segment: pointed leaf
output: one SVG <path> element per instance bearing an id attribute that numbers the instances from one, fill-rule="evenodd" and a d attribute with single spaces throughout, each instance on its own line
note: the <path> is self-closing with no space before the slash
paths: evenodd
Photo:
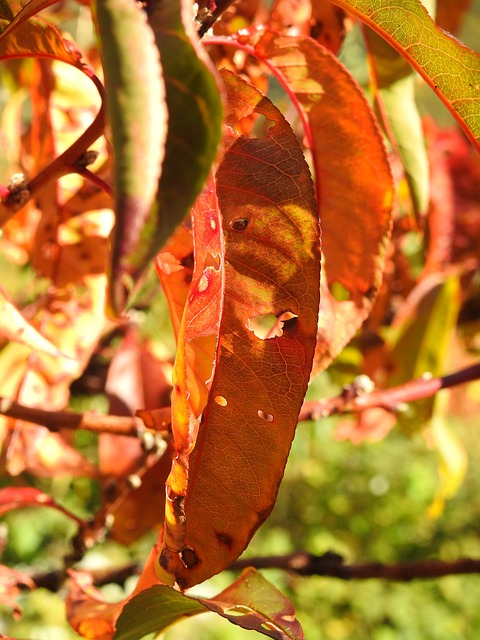
<path id="1" fill-rule="evenodd" d="M 457 120 L 473 144 L 480 150 L 480 85 L 479 81 L 480 67 L 480 56 L 437 27 L 419 0 L 379 0 L 374 3 L 369 0 L 330 0 L 335 4 L 353 13 L 384 38 L 407 59 L 441 99 Z"/>
<path id="2" fill-rule="evenodd" d="M 168 133 L 163 167 L 156 200 L 142 233 L 141 238 L 130 258 L 131 271 L 135 274 L 141 273 L 169 238 L 177 226 L 187 214 L 204 184 L 216 155 L 221 135 L 222 114 L 220 92 L 214 75 L 215 71 L 203 49 L 193 28 L 191 4 L 185 0 L 152 0 L 148 5 L 148 16 L 161 56 L 166 88 L 166 101 L 168 109 Z"/>
<path id="3" fill-rule="evenodd" d="M 145 13 L 141 7 L 130 0 L 97 0 L 94 6 L 95 18 L 106 84 L 108 114 L 112 130 L 116 192 L 115 201 L 116 221 L 114 235 L 110 289 L 111 301 L 114 312 L 119 313 L 125 305 L 128 288 L 125 278 L 129 271 L 130 255 L 135 249 L 155 196 L 163 158 L 167 127 L 167 111 L 164 96 L 164 87 L 158 51 Z"/>
<path id="4" fill-rule="evenodd" d="M 185 527 L 182 548 L 164 546 L 160 560 L 162 567 L 173 573 L 182 588 L 202 581 L 226 567 L 239 555 L 273 507 L 308 381 L 314 350 L 319 299 L 319 231 L 312 180 L 296 137 L 279 111 L 253 87 L 232 74 L 223 72 L 228 97 L 227 122 L 233 133 L 223 160 L 216 175 L 217 189 L 225 239 L 225 286 L 214 373 L 194 448 L 189 460 L 190 477 L 183 502 L 179 501 L 171 536 Z M 250 139 L 240 134 L 242 120 L 254 114 L 264 117 L 269 126 L 264 136 Z M 275 336 L 259 338 L 248 324 L 272 313 L 276 320 Z M 209 288 L 201 278 L 191 292 L 192 305 Z"/>

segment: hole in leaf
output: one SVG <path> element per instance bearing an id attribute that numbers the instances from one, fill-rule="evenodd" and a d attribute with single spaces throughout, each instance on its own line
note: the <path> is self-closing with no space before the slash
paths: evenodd
<path id="1" fill-rule="evenodd" d="M 281 620 L 285 621 L 286 622 L 295 622 L 295 615 L 283 615 L 282 617 L 281 615 Z"/>
<path id="2" fill-rule="evenodd" d="M 340 301 L 347 301 L 350 297 L 350 293 L 341 283 L 337 282 L 333 282 L 330 286 L 330 291 L 335 300 Z"/>
<path id="3" fill-rule="evenodd" d="M 237 605 L 233 607 L 228 607 L 224 610 L 224 614 L 236 617 L 241 616 L 248 615 L 255 612 L 254 611 L 254 610 L 249 607 L 241 605 Z"/>
<path id="4" fill-rule="evenodd" d="M 220 395 L 218 395 L 214 397 L 214 401 L 219 405 L 223 407 L 227 406 L 228 402 L 227 402 L 226 398 Z"/>
<path id="5" fill-rule="evenodd" d="M 256 113 L 254 112 L 240 119 L 234 126 L 235 133 L 251 138 L 262 138 L 269 134 L 268 133 L 270 128 L 275 125 L 275 122 L 269 119 L 261 113 Z"/>
<path id="6" fill-rule="evenodd" d="M 297 318 L 298 316 L 290 311 L 286 311 L 278 316 L 272 313 L 262 314 L 248 319 L 246 325 L 247 329 L 253 332 L 256 337 L 263 340 L 270 339 L 283 336 L 284 323 Z"/>
<path id="7" fill-rule="evenodd" d="M 197 555 L 193 549 L 189 547 L 185 547 L 180 554 L 181 559 L 186 568 L 189 569 L 193 567 L 199 563 L 199 559 Z"/>
<path id="8" fill-rule="evenodd" d="M 232 220 L 231 225 L 232 229 L 238 232 L 242 232 L 245 231 L 249 223 L 250 222 L 248 218 L 238 218 L 240 219 Z"/>
<path id="9" fill-rule="evenodd" d="M 257 415 L 258 413 L 258 416 L 268 422 L 273 422 L 274 418 L 272 414 L 267 413 L 261 410 L 258 410 Z"/>
<path id="10" fill-rule="evenodd" d="M 266 630 L 269 631 L 278 631 L 278 627 L 272 623 L 267 621 L 263 622 L 262 622 L 260 626 Z"/>
<path id="11" fill-rule="evenodd" d="M 200 278 L 197 287 L 198 292 L 202 293 L 203 292 L 208 288 L 209 282 L 208 276 L 204 273 Z"/>

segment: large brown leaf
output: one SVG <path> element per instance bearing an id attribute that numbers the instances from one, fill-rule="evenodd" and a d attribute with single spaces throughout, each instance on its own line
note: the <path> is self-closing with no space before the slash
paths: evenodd
<path id="1" fill-rule="evenodd" d="M 202 581 L 226 567 L 243 551 L 251 537 L 271 511 L 283 472 L 309 377 L 314 351 L 319 300 L 320 252 L 319 229 L 313 185 L 307 164 L 292 130 L 278 110 L 253 87 L 228 71 L 223 75 L 229 100 L 226 117 L 231 133 L 223 161 L 216 174 L 216 190 L 222 219 L 224 242 L 224 281 L 222 304 L 218 305 L 217 271 L 221 270 L 222 256 L 205 265 L 201 278 L 193 278 L 185 317 L 191 317 L 179 334 L 179 358 L 186 358 L 181 339 L 217 332 L 215 317 L 220 312 L 214 372 L 209 385 L 208 400 L 200 418 L 197 435 L 192 425 L 198 415 L 198 407 L 181 406 L 182 428 L 175 435 L 179 460 L 185 467 L 184 486 L 176 485 L 167 508 L 167 529 L 160 558 L 162 568 L 173 574 L 183 588 Z M 242 120 L 254 115 L 262 118 L 269 127 L 265 134 L 255 138 L 248 138 L 240 134 Z M 207 323 L 205 315 L 192 313 L 201 298 L 203 309 L 209 302 L 215 310 Z M 191 381 L 183 378 L 177 362 L 177 384 L 188 392 Z M 203 220 L 214 220 L 213 211 L 205 206 Z M 186 447 L 191 449 L 192 437 L 195 447 L 185 462 Z M 211 186 L 205 197 L 208 203 L 212 195 Z M 268 329 L 262 330 L 263 322 L 271 322 Z"/>

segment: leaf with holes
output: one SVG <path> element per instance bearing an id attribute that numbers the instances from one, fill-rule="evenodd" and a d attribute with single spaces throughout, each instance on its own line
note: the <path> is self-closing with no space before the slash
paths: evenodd
<path id="1" fill-rule="evenodd" d="M 147 222 L 150 210 L 154 200 L 160 175 L 167 130 L 167 112 L 164 83 L 159 56 L 152 31 L 142 8 L 129 0 L 98 0 L 94 5 L 95 20 L 105 76 L 108 114 L 112 130 L 116 192 L 115 199 L 116 220 L 114 234 L 110 287 L 110 302 L 113 312 L 118 314 L 125 306 L 131 284 L 126 279 L 131 276 L 131 255 L 136 249 L 142 229 Z"/>
<path id="2" fill-rule="evenodd" d="M 480 67 L 480 56 L 437 27 L 419 0 L 382 0 L 374 3 L 370 0 L 329 0 L 335 4 L 354 14 L 385 39 L 407 59 L 449 109 L 473 144 L 480 150 L 480 85 L 479 81 Z"/>
<path id="3" fill-rule="evenodd" d="M 226 118 L 230 133 L 225 143 L 226 151 L 215 177 L 217 198 L 222 221 L 224 242 L 222 298 L 214 368 L 210 360 L 210 378 L 203 380 L 204 392 L 209 394 L 206 407 L 183 406 L 182 447 L 189 443 L 185 482 L 170 498 L 173 504 L 167 509 L 168 529 L 160 555 L 160 565 L 184 588 L 202 581 L 226 567 L 241 553 L 273 507 L 308 382 L 314 352 L 319 300 L 320 253 L 319 228 L 312 180 L 296 136 L 278 110 L 252 86 L 231 73 L 223 72 L 228 99 Z M 218 302 L 215 270 L 222 257 L 211 256 L 192 282 L 186 315 L 194 315 L 195 306 L 204 307 L 209 300 Z M 253 115 L 264 119 L 263 136 L 250 138 L 240 134 L 242 121 Z M 261 338 L 252 328 L 270 318 L 275 315 L 275 328 Z M 184 322 L 184 335 L 206 335 L 200 319 L 199 324 Z M 188 393 L 191 382 L 186 375 L 180 382 Z M 179 333 L 179 351 L 181 359 L 186 357 Z M 204 215 L 205 233 L 210 216 Z M 211 186 L 205 197 L 214 197 Z M 217 330 L 210 318 L 211 329 Z M 215 231 L 210 221 L 210 233 Z"/>
<path id="4" fill-rule="evenodd" d="M 324 369 L 354 335 L 370 312 L 378 288 L 382 280 L 385 251 L 390 232 L 393 185 L 386 153 L 377 123 L 363 93 L 349 73 L 330 52 L 310 38 L 281 36 L 265 29 L 250 29 L 235 37 L 212 40 L 226 44 L 235 43 L 266 63 L 282 84 L 299 111 L 313 156 L 322 229 L 322 251 L 324 259 L 324 271 L 322 277 L 322 304 L 314 371 Z M 353 110 L 356 118 L 350 117 Z"/>

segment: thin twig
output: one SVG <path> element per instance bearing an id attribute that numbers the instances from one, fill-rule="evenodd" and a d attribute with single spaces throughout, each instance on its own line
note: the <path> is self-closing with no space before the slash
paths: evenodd
<path id="1" fill-rule="evenodd" d="M 431 377 L 425 376 L 400 386 L 365 393 L 360 386 L 355 384 L 347 386 L 343 393 L 336 397 L 315 401 L 305 402 L 300 412 L 299 421 L 323 418 L 333 415 L 349 413 L 358 413 L 370 408 L 381 408 L 394 413 L 406 403 L 426 398 L 434 395 L 440 390 L 480 379 L 480 364 L 475 364 L 452 374 L 441 377 Z"/>
<path id="2" fill-rule="evenodd" d="M 342 557 L 333 553 L 329 553 L 319 556 L 302 551 L 282 556 L 276 556 L 241 559 L 231 565 L 230 569 L 241 569 L 251 566 L 258 569 L 273 568 L 286 570 L 302 576 L 311 576 L 315 575 L 333 577 L 344 580 L 359 579 L 380 579 L 394 581 L 409 581 L 415 579 L 432 579 L 451 575 L 470 574 L 480 573 L 480 559 L 462 558 L 449 562 L 433 559 L 420 561 L 386 564 L 375 562 L 347 565 L 343 561 Z"/>

